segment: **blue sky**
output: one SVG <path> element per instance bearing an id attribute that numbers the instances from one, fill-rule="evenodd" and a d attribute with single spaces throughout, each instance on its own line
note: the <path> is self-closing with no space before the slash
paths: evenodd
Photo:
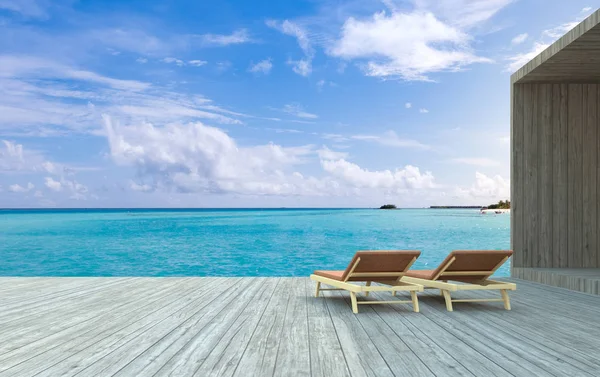
<path id="1" fill-rule="evenodd" d="M 509 197 L 509 75 L 597 8 L 598 1 L 521 0 L 255 1 L 90 1 L 0 0 L 0 159 L 0 207 L 371 207 L 390 202 L 407 207 L 484 204 Z"/>

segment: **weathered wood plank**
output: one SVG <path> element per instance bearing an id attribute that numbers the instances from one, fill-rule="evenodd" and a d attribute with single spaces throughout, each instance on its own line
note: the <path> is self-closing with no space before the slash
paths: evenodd
<path id="1" fill-rule="evenodd" d="M 568 210 L 568 129 L 567 116 L 568 112 L 567 99 L 568 92 L 566 84 L 553 84 L 552 120 L 553 124 L 553 185 L 552 220 L 553 224 L 552 237 L 553 242 L 552 257 L 552 267 L 566 267 L 568 264 L 568 218 L 567 214 Z"/>
<path id="2" fill-rule="evenodd" d="M 99 299 L 99 305 L 86 305 L 80 314 L 94 311 L 107 304 L 106 295 L 112 295 L 111 311 L 70 328 L 43 333 L 44 317 L 32 318 L 33 325 L 41 331 L 37 338 L 0 357 L 1 375 L 75 376 L 94 375 L 140 376 L 245 375 L 383 376 L 402 375 L 520 376 L 547 375 L 591 376 L 600 375 L 600 362 L 596 353 L 600 331 L 594 322 L 600 313 L 600 297 L 519 281 L 517 291 L 511 293 L 513 309 L 507 312 L 497 303 L 457 303 L 453 313 L 448 313 L 439 293 L 420 293 L 421 313 L 414 313 L 408 305 L 362 305 L 358 315 L 352 313 L 347 292 L 325 292 L 325 297 L 313 298 L 313 283 L 305 278 L 213 278 L 163 279 L 141 278 L 125 289 L 107 285 L 102 290 L 91 293 L 90 297 Z M 485 298 L 498 296 L 497 292 L 456 292 L 456 298 Z M 372 299 L 389 299 L 387 293 L 374 293 Z M 55 300 L 57 305 L 67 312 L 72 309 Z"/>
<path id="3" fill-rule="evenodd" d="M 390 368 L 395 375 L 434 376 L 434 371 L 410 347 L 410 343 L 414 342 L 414 338 L 408 338 L 402 337 L 395 333 L 393 329 L 375 312 L 374 308 L 379 306 L 368 306 L 364 305 L 359 307 L 363 315 L 357 316 L 361 325 L 381 354 L 387 361 Z M 404 305 L 404 309 L 405 315 L 418 315 L 418 313 L 414 313 L 408 305 Z M 342 297 L 346 299 L 346 305 L 350 308 L 350 300 L 347 294 Z M 332 305 L 338 300 L 331 300 Z M 387 310 L 393 310 L 388 307 Z M 389 301 L 389 294 L 387 298 Z"/>
<path id="4" fill-rule="evenodd" d="M 512 85 L 512 112 L 513 116 L 511 122 L 511 247 L 514 252 L 511 262 L 512 266 L 523 267 L 523 262 L 524 235 L 523 228 L 524 224 L 523 219 L 524 210 L 523 206 L 524 162 L 524 152 L 523 105 L 523 85 L 517 84 Z"/>
<path id="5" fill-rule="evenodd" d="M 176 329 L 138 355 L 125 366 L 115 373 L 115 376 L 150 376 L 167 374 L 166 370 L 159 371 L 169 363 L 178 362 L 179 355 L 188 355 L 192 353 L 191 349 L 200 341 L 210 322 L 229 319 L 220 317 L 227 310 L 234 311 L 248 303 L 256 292 L 262 287 L 263 281 L 259 279 L 241 279 L 233 286 L 223 283 L 227 290 L 219 295 L 213 296 L 203 302 L 202 310 L 186 321 L 182 322 Z M 241 291 L 244 295 L 240 298 Z"/>
<path id="6" fill-rule="evenodd" d="M 598 259 L 597 252 L 597 185 L 597 173 L 598 151 L 597 132 L 598 86 L 594 84 L 584 85 L 584 121 L 583 130 L 584 136 L 583 141 L 584 145 L 583 152 L 583 194 L 582 223 L 583 229 L 582 252 L 582 267 L 595 267 Z"/>
<path id="7" fill-rule="evenodd" d="M 583 229 L 582 222 L 583 218 L 582 214 L 583 210 L 583 157 L 582 153 L 583 145 L 583 84 L 568 84 L 569 93 L 568 104 L 568 144 L 569 161 L 568 168 L 568 211 L 567 215 L 568 219 L 568 267 L 582 267 L 582 251 Z"/>
<path id="8" fill-rule="evenodd" d="M 163 299 L 152 304 L 153 309 L 148 309 L 141 311 L 136 309 L 127 316 L 126 320 L 118 321 L 114 324 L 103 326 L 100 333 L 91 338 L 89 342 L 79 343 L 74 347 L 59 354 L 71 354 L 71 356 L 63 359 L 56 363 L 39 374 L 38 377 L 47 377 L 59 375 L 65 377 L 73 376 L 82 372 L 93 370 L 96 361 L 101 365 L 108 360 L 117 365 L 119 361 L 124 359 L 130 364 L 134 364 L 138 359 L 131 356 L 126 352 L 131 348 L 131 344 L 139 345 L 139 339 L 147 339 L 151 333 L 159 333 L 160 326 L 173 319 L 181 321 L 180 328 L 186 328 L 186 323 L 182 318 L 182 314 L 190 308 L 200 310 L 213 301 L 223 297 L 223 292 L 229 289 L 238 282 L 232 279 L 220 279 L 200 285 L 195 279 L 190 279 L 176 293 L 163 295 Z M 143 375 L 140 368 L 134 375 Z M 149 356 L 147 360 L 154 360 L 155 358 Z"/>
<path id="9" fill-rule="evenodd" d="M 480 364 L 468 371 L 457 358 L 453 357 L 449 351 L 441 347 L 439 340 L 434 341 L 423 335 L 421 331 L 417 330 L 414 326 L 410 325 L 410 319 L 416 317 L 423 317 L 416 313 L 410 313 L 406 307 L 402 308 L 397 305 L 373 305 L 372 309 L 407 346 L 427 367 L 434 375 L 455 376 L 460 376 L 497 375 Z M 389 294 L 384 294 L 381 293 L 372 295 L 379 300 L 389 300 Z"/>
<path id="10" fill-rule="evenodd" d="M 270 376 L 274 375 L 275 367 L 277 360 L 278 349 L 280 345 L 286 312 L 290 298 L 289 292 L 293 290 L 292 279 L 282 279 L 274 291 L 274 296 L 262 317 L 252 337 L 248 343 L 246 348 L 243 352 L 234 372 L 233 376 L 246 376 L 250 375 L 263 376 Z M 308 372 L 311 368 L 307 366 Z"/>
<path id="11" fill-rule="evenodd" d="M 364 376 L 375 377 L 390 377 L 394 375 L 389 366 L 367 333 L 362 326 L 356 315 L 345 305 L 339 305 L 338 302 L 346 299 L 343 293 L 339 293 L 330 295 L 336 300 L 326 300 L 331 316 L 342 348 L 353 377 L 360 377 Z"/>
<path id="12" fill-rule="evenodd" d="M 595 266 L 600 268 L 600 248 L 600 181 L 600 152 L 597 152 L 596 171 L 597 184 L 596 201 L 596 212 L 597 216 L 596 220 L 597 248 L 597 258 Z M 597 85 L 597 97 L 596 107 L 597 111 L 596 118 L 596 122 L 595 126 L 597 130 L 597 139 L 596 150 L 600 149 L 600 130 L 598 130 L 600 127 L 600 85 Z M 595 288 L 596 294 L 600 294 L 600 282 Z"/>
<path id="13" fill-rule="evenodd" d="M 119 322 L 111 322 L 120 315 L 129 315 L 134 307 L 140 308 L 144 314 L 149 309 L 140 304 L 141 300 L 123 304 L 121 301 L 121 308 L 122 312 L 114 311 L 100 319 L 96 321 L 90 321 L 55 332 L 50 331 L 39 339 L 19 339 L 9 343 L 15 348 L 0 355 L 0 375 L 13 375 L 22 368 L 34 369 L 32 365 L 40 369 L 36 371 L 38 372 L 60 360 L 59 356 L 68 357 L 64 350 L 71 349 L 81 343 L 93 338 L 101 324 L 115 324 Z M 159 295 L 153 298 L 159 300 L 164 299 L 164 295 Z M 147 297 L 149 305 L 155 302 L 151 297 Z M 121 296 L 126 293 L 114 291 L 114 294 Z M 181 283 L 174 281 L 172 285 L 181 285 Z M 131 315 L 135 318 L 135 312 Z"/>
<path id="14" fill-rule="evenodd" d="M 323 292 L 323 297 L 316 297 L 307 301 L 309 344 L 311 367 L 311 375 L 324 377 L 333 376 L 342 376 L 347 377 L 351 376 L 344 354 L 343 349 L 340 343 L 328 309 L 326 300 L 332 299 L 330 292 Z"/>
<path id="15" fill-rule="evenodd" d="M 307 300 L 311 298 L 310 293 L 313 287 L 311 283 L 308 279 L 298 278 L 293 278 L 291 290 L 286 294 L 289 295 L 289 299 L 285 314 L 284 324 L 276 357 L 277 358 L 274 375 L 277 376 L 306 376 L 310 374 L 311 367 L 310 352 L 308 312 L 308 307 Z"/>
<path id="16" fill-rule="evenodd" d="M 247 290 L 239 290 L 239 299 L 233 301 L 233 303 L 217 312 L 212 312 L 213 316 L 208 318 L 208 322 L 204 322 L 202 327 L 192 333 L 193 337 L 173 356 L 156 372 L 156 376 L 192 376 L 201 367 L 213 350 L 220 342 L 236 322 L 239 319 L 245 320 L 247 318 L 244 314 L 247 307 L 254 309 L 252 302 L 254 299 L 261 300 L 256 302 L 262 303 L 261 297 L 266 293 L 271 294 L 276 284 L 276 279 L 258 279 L 258 284 L 254 284 Z M 113 369 L 114 362 L 109 359 L 108 362 L 112 363 L 105 367 Z M 136 358 L 142 352 L 136 352 Z M 245 278 L 246 281 L 250 282 L 253 280 Z"/>
<path id="17" fill-rule="evenodd" d="M 201 365 L 194 371 L 194 375 L 203 376 L 232 376 L 235 371 L 244 350 L 248 348 L 248 343 L 255 331 L 260 320 L 274 295 L 274 291 L 281 280 L 277 278 L 270 278 L 267 282 L 261 292 L 254 298 L 232 325 L 227 332 L 224 333 L 221 340 L 217 343 Z"/>
<path id="18" fill-rule="evenodd" d="M 107 288 L 104 292 L 98 292 L 89 298 L 91 305 L 83 306 L 76 311 L 67 311 L 61 312 L 59 308 L 53 316 L 38 316 L 25 323 L 18 323 L 13 326 L 7 326 L 9 335 L 4 336 L 5 342 L 0 344 L 0 363 L 7 363 L 1 361 L 17 352 L 24 355 L 35 355 L 36 350 L 44 350 L 48 344 L 59 344 L 70 339 L 73 335 L 84 329 L 89 329 L 98 323 L 103 323 L 106 319 L 105 314 L 116 315 L 122 310 L 126 310 L 142 302 L 141 297 L 149 300 L 155 297 L 161 298 L 162 291 L 171 289 L 169 285 L 162 286 L 159 290 L 153 285 L 148 286 L 139 284 L 133 287 L 124 284 L 122 288 L 115 287 L 111 289 Z M 135 298 L 127 302 L 113 299 L 130 293 Z M 174 286 L 178 281 L 171 281 Z M 150 292 L 151 296 L 147 296 Z"/>
<path id="19" fill-rule="evenodd" d="M 528 84 L 524 86 L 524 97 L 523 101 L 524 111 L 524 120 L 525 172 L 524 187 L 522 198 L 525 204 L 524 207 L 525 211 L 523 224 L 524 240 L 523 266 L 529 267 L 534 265 L 534 259 L 537 254 L 539 238 L 538 227 L 538 167 L 539 163 L 538 140 L 538 128 L 537 126 L 538 114 L 537 94 L 538 86 L 534 84 Z"/>
<path id="20" fill-rule="evenodd" d="M 553 251 L 554 246 L 552 242 L 553 238 L 552 203 L 553 205 L 553 150 L 552 95 L 552 90 L 553 86 L 550 84 L 538 84 L 539 88 L 538 96 L 538 100 L 540 111 L 540 118 L 538 119 L 539 149 L 539 168 L 538 205 L 537 209 L 540 215 L 539 230 L 539 245 L 534 265 L 542 267 L 551 267 Z"/>

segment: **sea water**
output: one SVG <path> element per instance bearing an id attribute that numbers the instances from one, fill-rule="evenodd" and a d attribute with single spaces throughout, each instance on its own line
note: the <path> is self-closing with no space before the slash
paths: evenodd
<path id="1" fill-rule="evenodd" d="M 413 268 L 434 269 L 452 249 L 508 249 L 510 245 L 510 214 L 480 214 L 478 210 L 460 209 L 413 209 L 391 210 L 357 209 L 230 209 L 120 210 L 0 210 L 0 275 L 5 276 L 307 276 L 315 269 L 345 269 L 356 250 L 387 250 L 406 249 L 423 251 Z M 497 271 L 497 276 L 509 276 L 508 262 Z"/>

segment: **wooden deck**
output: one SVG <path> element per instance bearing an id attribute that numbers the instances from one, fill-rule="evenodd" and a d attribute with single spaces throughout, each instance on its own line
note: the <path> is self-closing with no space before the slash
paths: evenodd
<path id="1" fill-rule="evenodd" d="M 347 293 L 325 292 L 326 298 L 313 298 L 314 285 L 308 278 L 0 278 L 0 376 L 377 376 L 600 376 L 600 328 L 596 325 L 600 312 L 600 297 L 516 280 L 519 289 L 512 294 L 512 311 L 505 311 L 500 303 L 456 303 L 454 313 L 446 312 L 443 300 L 435 290 L 420 294 L 421 313 L 414 313 L 409 305 L 362 305 L 358 315 L 352 314 Z M 465 298 L 492 296 L 498 292 L 463 292 Z M 374 294 L 381 299 L 389 296 Z"/>

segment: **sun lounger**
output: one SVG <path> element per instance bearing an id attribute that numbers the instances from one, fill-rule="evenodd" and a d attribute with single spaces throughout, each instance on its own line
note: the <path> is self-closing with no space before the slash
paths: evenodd
<path id="1" fill-rule="evenodd" d="M 311 275 L 311 279 L 317 282 L 315 298 L 319 296 L 319 291 L 340 290 L 347 290 L 350 294 L 353 312 L 358 313 L 358 304 L 383 304 L 412 303 L 415 312 L 419 311 L 417 291 L 423 291 L 423 287 L 417 284 L 399 281 L 404 274 L 419 256 L 421 251 L 358 251 L 348 266 L 344 271 L 316 271 Z M 395 297 L 396 291 L 409 291 L 411 295 L 411 301 L 394 300 L 390 301 L 357 301 L 356 294 L 364 292 L 366 297 L 373 291 L 379 292 L 384 291 L 392 292 Z M 325 284 L 336 288 L 321 288 L 321 284 Z M 372 281 L 383 285 L 371 286 Z M 358 282 L 365 282 L 365 285 L 355 284 Z"/>
<path id="2" fill-rule="evenodd" d="M 511 310 L 508 290 L 516 290 L 516 284 L 490 280 L 489 277 L 505 262 L 511 257 L 513 251 L 507 250 L 463 250 L 459 251 L 452 251 L 440 265 L 434 270 L 415 270 L 407 271 L 402 281 L 423 285 L 426 288 L 438 288 L 445 299 L 447 311 L 453 311 L 452 303 L 461 302 L 503 302 L 506 310 Z M 451 292 L 466 290 L 500 290 L 502 299 L 451 299 Z"/>

